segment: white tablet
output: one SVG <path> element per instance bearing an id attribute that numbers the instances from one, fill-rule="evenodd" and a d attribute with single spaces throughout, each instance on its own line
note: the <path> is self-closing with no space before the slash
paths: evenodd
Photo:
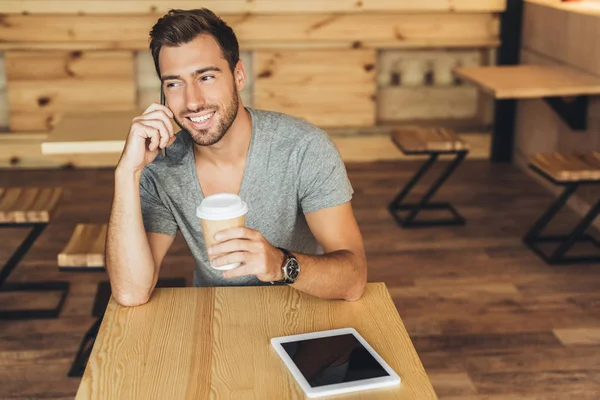
<path id="1" fill-rule="evenodd" d="M 374 350 L 356 330 L 352 328 L 339 329 L 281 337 L 272 338 L 271 343 L 300 386 L 308 397 L 315 397 L 333 395 L 400 384 L 400 378 L 382 358 Z"/>

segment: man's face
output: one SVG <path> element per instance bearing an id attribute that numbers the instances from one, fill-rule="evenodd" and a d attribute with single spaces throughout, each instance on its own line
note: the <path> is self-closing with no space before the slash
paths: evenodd
<path id="1" fill-rule="evenodd" d="M 221 50 L 212 36 L 206 35 L 200 35 L 191 42 L 175 47 L 163 47 L 159 54 L 159 63 L 165 96 L 169 108 L 173 111 L 177 124 L 189 133 L 196 144 L 204 146 L 213 145 L 222 139 L 236 118 L 239 105 L 238 87 L 227 62 L 223 57 Z M 238 68 L 244 69 L 239 62 L 235 73 L 240 73 Z"/>

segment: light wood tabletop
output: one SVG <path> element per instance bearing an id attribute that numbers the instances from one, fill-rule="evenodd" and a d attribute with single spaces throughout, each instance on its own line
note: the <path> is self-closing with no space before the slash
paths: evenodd
<path id="1" fill-rule="evenodd" d="M 358 392 L 329 398 L 360 399 L 438 399 L 384 283 L 367 284 L 364 296 L 357 302 L 331 301 L 315 298 L 289 287 L 181 288 L 156 289 L 147 305 L 131 308 L 121 307 L 111 298 L 91 355 L 75 399 L 221 399 L 295 399 L 306 397 L 271 345 L 270 339 L 274 337 L 348 327 L 354 327 L 365 339 L 400 376 L 402 381 L 399 386 Z"/>
<path id="2" fill-rule="evenodd" d="M 516 99 L 539 98 L 559 96 L 571 96 L 600 94 L 600 79 L 568 67 L 537 65 L 518 65 L 512 66 L 468 67 L 455 69 L 454 72 L 458 77 L 475 84 L 498 99 Z"/>
<path id="3" fill-rule="evenodd" d="M 65 113 L 60 120 L 42 143 L 42 153 L 46 155 L 55 155 L 111 153 L 121 153 L 123 149 L 133 118 L 142 114 L 143 110 L 125 111 L 81 112 Z M 173 129 L 177 132 L 181 129 L 173 122 Z"/>

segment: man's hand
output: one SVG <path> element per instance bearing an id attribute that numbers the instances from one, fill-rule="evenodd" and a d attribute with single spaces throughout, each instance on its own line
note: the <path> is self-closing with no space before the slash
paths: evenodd
<path id="1" fill-rule="evenodd" d="M 172 123 L 173 113 L 169 108 L 159 104 L 151 104 L 144 112 L 141 116 L 135 117 L 132 121 L 127 139 L 117 169 L 124 170 L 130 172 L 138 172 L 155 159 L 160 149 L 163 149 L 171 145 L 176 139 Z"/>
<path id="2" fill-rule="evenodd" d="M 260 280 L 264 282 L 271 282 L 283 279 L 283 273 L 281 267 L 284 257 L 283 252 L 272 245 L 264 238 L 260 232 L 246 227 L 237 227 L 221 231 L 216 234 L 215 239 L 219 242 L 208 249 L 209 259 L 216 255 L 220 255 L 212 260 L 213 267 L 218 267 L 233 263 L 243 263 L 238 267 L 222 273 L 225 278 L 233 278 L 250 275 L 254 275 Z"/>

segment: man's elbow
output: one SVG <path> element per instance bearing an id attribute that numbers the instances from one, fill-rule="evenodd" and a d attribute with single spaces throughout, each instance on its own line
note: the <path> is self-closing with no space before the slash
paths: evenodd
<path id="1" fill-rule="evenodd" d="M 362 297 L 365 291 L 367 282 L 366 261 L 360 264 L 360 272 L 355 280 L 346 297 L 345 300 L 350 302 L 357 301 Z"/>
<path id="2" fill-rule="evenodd" d="M 150 295 L 137 295 L 130 293 L 113 293 L 113 297 L 114 297 L 118 304 L 124 307 L 134 307 L 142 305 L 147 303 L 150 299 Z"/>

